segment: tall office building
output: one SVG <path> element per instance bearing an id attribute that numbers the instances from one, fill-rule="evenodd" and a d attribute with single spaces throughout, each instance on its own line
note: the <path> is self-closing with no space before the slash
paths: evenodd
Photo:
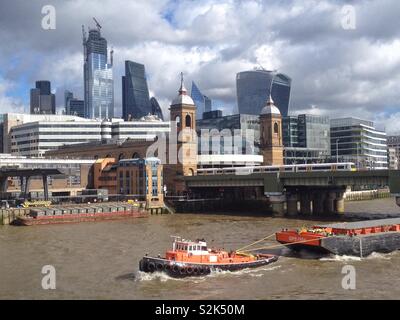
<path id="1" fill-rule="evenodd" d="M 56 108 L 55 95 L 51 93 L 51 86 L 50 81 L 36 81 L 36 87 L 30 90 L 30 114 L 56 114 Z"/>
<path id="2" fill-rule="evenodd" d="M 271 95 L 275 104 L 279 109 L 284 118 L 288 115 L 290 104 L 291 78 L 284 74 L 273 71 L 269 71 L 260 69 L 262 70 L 243 71 L 237 74 L 236 79 L 237 94 L 238 110 L 240 114 L 248 114 L 259 115 L 270 95 Z"/>
<path id="3" fill-rule="evenodd" d="M 157 116 L 159 119 L 164 120 L 164 119 L 163 115 L 162 110 L 158 102 L 155 97 L 152 97 L 150 100 L 151 110 L 151 114 Z"/>
<path id="4" fill-rule="evenodd" d="M 145 71 L 145 65 L 130 61 L 125 61 L 125 76 L 122 77 L 122 115 L 125 120 L 132 119 L 130 118 L 138 119 L 151 113 L 151 107 Z"/>
<path id="5" fill-rule="evenodd" d="M 111 51 L 110 58 L 110 62 L 108 62 L 107 40 L 101 36 L 100 25 L 98 25 L 96 29 L 89 29 L 89 34 L 86 38 L 86 32 L 82 26 L 83 36 L 84 58 L 84 89 L 85 95 L 84 99 L 85 103 L 84 113 L 86 118 L 98 118 L 102 119 L 106 118 L 111 119 L 114 115 L 114 103 L 113 80 L 113 73 L 112 69 L 113 63 L 113 51 Z"/>
<path id="6" fill-rule="evenodd" d="M 84 106 L 84 102 L 85 101 L 74 98 L 73 93 L 67 90 L 66 90 L 64 95 L 65 99 L 65 113 L 68 115 L 76 115 L 74 116 L 84 117 L 85 113 L 83 112 L 85 111 Z"/>
<path id="7" fill-rule="evenodd" d="M 193 100 L 197 108 L 196 113 L 196 118 L 198 119 L 202 119 L 204 114 L 202 113 L 211 111 L 212 107 L 212 100 L 203 94 L 193 80 L 192 84 L 191 93 L 191 97 Z"/>
<path id="8" fill-rule="evenodd" d="M 354 162 L 358 168 L 373 169 L 388 169 L 387 134 L 383 131 L 375 129 L 373 122 L 350 117 L 350 118 L 331 119 L 331 145 L 332 157 L 337 159 L 338 162 Z"/>

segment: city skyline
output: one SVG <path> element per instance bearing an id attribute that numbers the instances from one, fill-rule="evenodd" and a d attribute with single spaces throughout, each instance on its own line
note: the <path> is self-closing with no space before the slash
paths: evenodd
<path id="1" fill-rule="evenodd" d="M 271 2 L 268 6 L 260 2 L 220 1 L 207 1 L 197 5 L 183 0 L 178 3 L 174 1 L 121 3 L 125 9 L 121 12 L 106 9 L 111 7 L 111 2 L 103 2 L 101 10 L 95 2 L 76 2 L 74 19 L 65 19 L 65 13 L 71 11 L 71 4 L 58 1 L 50 1 L 57 11 L 57 30 L 43 30 L 40 25 L 43 1 L 28 4 L 18 1 L 2 5 L 0 24 L 3 31 L 1 38 L 5 43 L 14 32 L 20 33 L 23 41 L 17 40 L 8 47 L 1 47 L 0 92 L 0 106 L 4 112 L 28 107 L 29 99 L 28 90 L 36 79 L 49 79 L 59 95 L 59 88 L 70 90 L 83 97 L 82 88 L 75 87 L 82 82 L 81 24 L 90 25 L 94 15 L 102 22 L 104 35 L 115 48 L 115 79 L 123 74 L 123 60 L 130 59 L 145 64 L 149 74 L 149 85 L 164 111 L 173 97 L 174 88 L 172 84 L 182 70 L 186 71 L 188 81 L 195 79 L 206 95 L 214 97 L 217 102 L 216 108 L 223 107 L 226 114 L 231 114 L 236 102 L 235 73 L 261 65 L 265 68 L 285 73 L 293 78 L 292 107 L 293 113 L 306 113 L 328 115 L 334 117 L 341 115 L 351 116 L 363 113 L 363 117 L 385 126 L 388 133 L 397 133 L 399 90 L 398 72 L 400 61 L 393 53 L 399 48 L 398 32 L 395 26 L 395 11 L 399 4 L 394 1 L 385 0 L 386 6 L 382 6 L 375 1 L 363 1 L 354 5 L 357 16 L 357 24 L 355 30 L 345 30 L 341 25 L 341 11 L 345 2 L 321 1 L 290 1 L 283 3 Z M 116 116 L 121 114 L 120 82 L 116 80 L 114 85 Z M 132 30 L 131 13 L 144 8 L 146 13 Z M 268 14 L 274 17 L 273 22 L 262 22 L 261 18 Z M 266 30 L 262 35 L 253 36 L 260 27 Z M 203 24 L 209 20 L 219 22 L 214 24 Z M 58 108 L 64 99 L 57 99 Z M 240 35 L 233 31 L 239 27 Z M 374 20 L 369 16 L 374 11 Z M 240 19 L 240 13 L 247 18 Z M 387 74 L 393 75 L 389 80 Z"/>

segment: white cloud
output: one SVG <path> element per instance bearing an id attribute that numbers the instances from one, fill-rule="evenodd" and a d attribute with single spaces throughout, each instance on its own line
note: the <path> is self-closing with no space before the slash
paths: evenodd
<path id="1" fill-rule="evenodd" d="M 19 113 L 17 112 L 22 112 L 22 113 L 28 110 L 28 106 L 25 106 L 21 100 L 17 98 L 7 95 L 7 91 L 11 89 L 14 85 L 14 84 L 0 77 L 0 112 L 3 113 L 12 112 Z"/>

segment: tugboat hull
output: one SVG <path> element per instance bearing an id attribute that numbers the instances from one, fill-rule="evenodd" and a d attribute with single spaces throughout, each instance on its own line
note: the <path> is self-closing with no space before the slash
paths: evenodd
<path id="1" fill-rule="evenodd" d="M 149 257 L 143 257 L 139 264 L 139 270 L 146 273 L 163 272 L 172 277 L 177 278 L 182 278 L 192 276 L 202 276 L 210 274 L 213 271 L 236 271 L 248 268 L 255 268 L 272 263 L 278 260 L 278 256 L 271 256 L 267 256 L 261 257 L 257 260 L 249 262 L 238 263 L 220 264 L 196 263 L 180 262 L 161 258 Z"/>

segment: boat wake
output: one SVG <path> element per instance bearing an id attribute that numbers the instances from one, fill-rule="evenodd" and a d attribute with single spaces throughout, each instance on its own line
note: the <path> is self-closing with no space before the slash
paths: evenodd
<path id="1" fill-rule="evenodd" d="M 382 260 L 390 260 L 395 253 L 396 255 L 396 252 L 386 253 L 381 253 L 373 252 L 373 253 L 366 257 L 362 258 L 356 256 L 352 256 L 344 255 L 343 256 L 337 255 L 332 255 L 318 259 L 321 261 L 326 261 L 343 262 L 356 261 L 369 260 L 373 260 L 377 259 Z"/>
<path id="2" fill-rule="evenodd" d="M 199 276 L 194 277 L 176 278 L 172 277 L 163 272 L 145 273 L 147 272 L 138 271 L 135 276 L 135 281 L 152 281 L 157 280 L 163 282 L 170 280 L 175 281 L 181 281 L 199 283 L 207 280 L 207 278 L 211 278 L 231 276 L 236 277 L 240 276 L 247 275 L 251 277 L 263 277 L 265 271 L 273 271 L 282 267 L 280 266 L 274 266 L 270 267 L 250 268 L 237 271 L 232 271 L 212 270 L 209 275 Z"/>

